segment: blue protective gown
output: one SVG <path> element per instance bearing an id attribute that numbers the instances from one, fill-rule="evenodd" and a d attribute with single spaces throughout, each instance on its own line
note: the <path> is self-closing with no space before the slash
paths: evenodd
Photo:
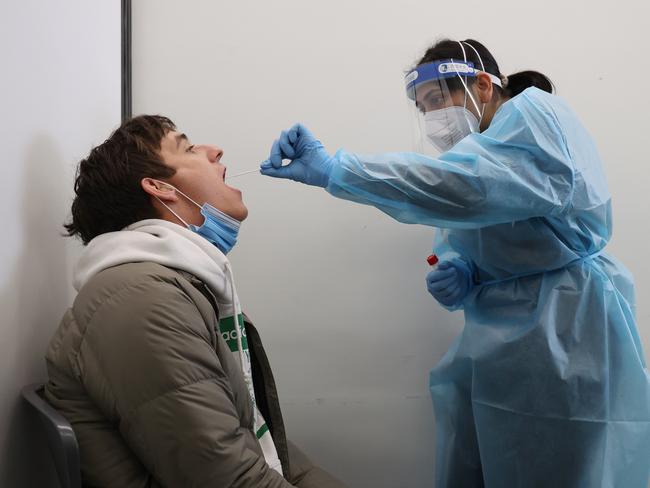
<path id="1" fill-rule="evenodd" d="M 532 87 L 502 105 L 486 131 L 468 136 L 437 160 L 414 153 L 394 153 L 368 157 L 339 151 L 327 191 L 338 197 L 375 206 L 400 221 L 439 227 L 433 250 L 443 259 L 454 256 L 464 258 L 474 270 L 478 284 L 463 302 L 466 323 L 462 332 L 429 377 L 437 428 L 436 487 L 647 488 L 650 469 L 650 380 L 635 322 L 634 286 L 631 274 L 617 261 L 603 251 L 611 235 L 612 223 L 610 196 L 595 143 L 562 99 Z"/>

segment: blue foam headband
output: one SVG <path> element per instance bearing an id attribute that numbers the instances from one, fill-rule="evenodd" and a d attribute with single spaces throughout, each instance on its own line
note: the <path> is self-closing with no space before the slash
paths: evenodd
<path id="1" fill-rule="evenodd" d="M 417 67 L 405 76 L 406 88 L 408 91 L 417 85 L 428 81 L 451 78 L 459 76 L 464 76 L 475 77 L 480 70 L 476 70 L 473 63 L 459 60 L 450 59 L 450 60 L 432 62 L 423 64 Z"/>

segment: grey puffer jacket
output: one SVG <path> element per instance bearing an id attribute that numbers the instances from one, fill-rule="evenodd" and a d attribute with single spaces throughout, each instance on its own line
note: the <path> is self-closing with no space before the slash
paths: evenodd
<path id="1" fill-rule="evenodd" d="M 268 467 L 253 431 L 253 410 L 241 370 L 223 339 L 217 332 L 218 312 L 215 300 L 206 285 L 192 275 L 156 264 L 144 262 L 119 265 L 100 272 L 84 285 L 71 308 L 66 313 L 49 346 L 46 357 L 49 375 L 45 398 L 71 422 L 79 443 L 84 486 L 131 488 L 158 487 L 255 488 L 343 488 L 343 484 L 312 464 L 286 437 L 274 379 L 257 331 L 250 322 L 246 323 L 258 407 L 268 424 L 282 464 L 284 477 Z"/>

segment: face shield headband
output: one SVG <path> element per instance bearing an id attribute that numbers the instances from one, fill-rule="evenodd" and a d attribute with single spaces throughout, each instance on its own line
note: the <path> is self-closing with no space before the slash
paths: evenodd
<path id="1" fill-rule="evenodd" d="M 420 65 L 407 74 L 405 79 L 407 95 L 411 100 L 415 101 L 415 92 L 418 86 L 427 82 L 460 77 L 467 91 L 466 78 L 471 77 L 475 78 L 478 73 L 484 72 L 489 76 L 493 84 L 502 87 L 502 83 L 500 78 L 490 73 L 475 68 L 472 62 L 451 59 L 443 61 L 437 61 Z"/>

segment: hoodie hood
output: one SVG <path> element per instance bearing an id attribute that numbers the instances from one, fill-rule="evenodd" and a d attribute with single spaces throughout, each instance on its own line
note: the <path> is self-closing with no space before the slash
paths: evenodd
<path id="1" fill-rule="evenodd" d="M 232 285 L 228 270 L 230 263 L 224 254 L 216 247 L 199 235 L 179 225 L 161 219 L 150 219 L 137 222 L 120 231 L 105 233 L 91 240 L 83 251 L 73 271 L 73 285 L 77 291 L 97 273 L 110 267 L 133 262 L 151 262 L 190 273 L 205 283 L 216 298 L 220 306 L 225 306 L 226 310 L 220 310 L 221 314 L 232 315 Z"/>

